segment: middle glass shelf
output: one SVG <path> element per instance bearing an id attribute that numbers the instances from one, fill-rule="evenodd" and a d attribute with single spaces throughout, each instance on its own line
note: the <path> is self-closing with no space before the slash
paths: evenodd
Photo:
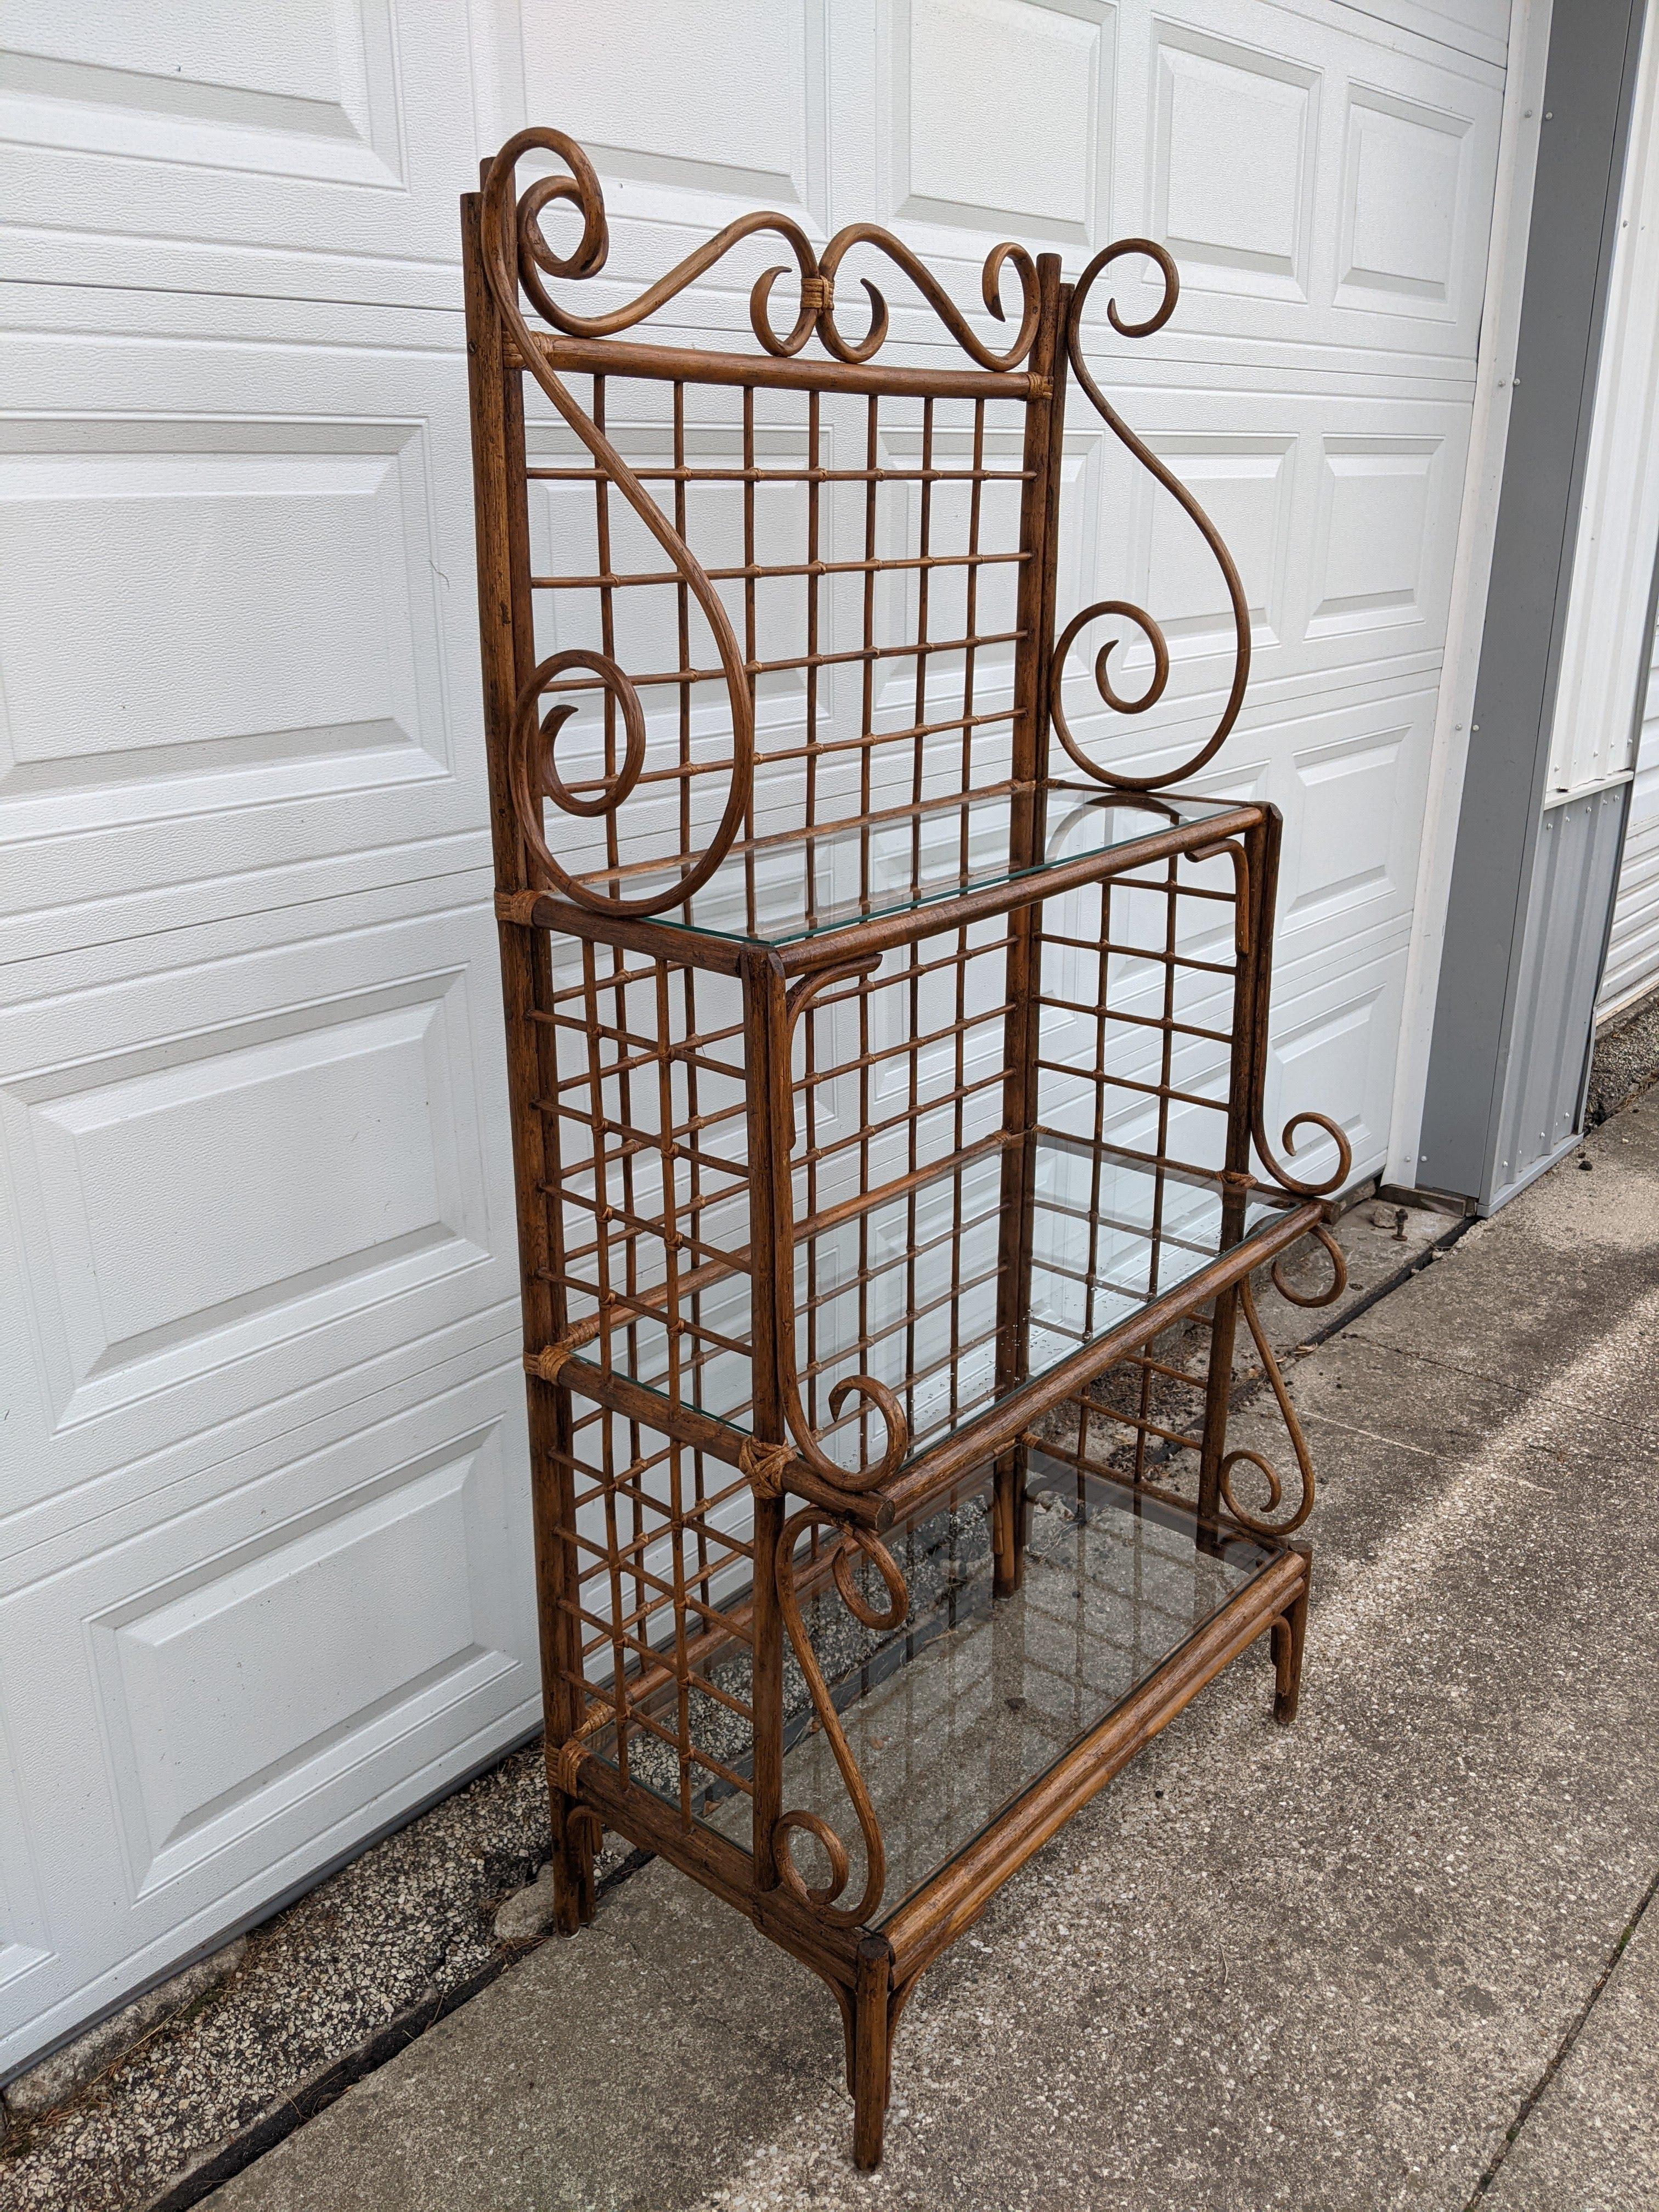
<path id="1" fill-rule="evenodd" d="M 893 1394 L 908 1430 L 905 1467 L 1088 1346 L 1152 1310 L 1218 1260 L 1249 1263 L 1253 1246 L 1278 1249 L 1303 1207 L 1252 1187 L 1224 1201 L 1219 1177 L 1148 1162 L 1103 1143 L 1042 1129 L 1030 1138 L 1033 1197 L 1024 1374 L 999 1361 L 999 1332 L 1009 1321 L 1003 1236 L 1006 1138 L 997 1132 L 959 1154 L 815 1213 L 801 1223 L 794 1243 L 793 1368 L 804 1415 L 823 1455 L 849 1477 L 881 1459 L 888 1443 L 882 1414 L 869 1398 L 855 1395 L 831 1413 L 838 1384 L 868 1376 Z M 561 1376 L 580 1393 L 603 1397 L 605 1376 L 621 1376 L 659 1400 L 668 1433 L 673 1412 L 688 1407 L 748 1433 L 753 1424 L 751 1284 L 745 1249 L 611 1302 L 608 1318 L 571 1316 L 585 1343 Z"/>
<path id="2" fill-rule="evenodd" d="M 1129 866 L 1169 842 L 1188 848 L 1249 828 L 1261 817 L 1258 805 L 1180 792 L 1142 794 L 1055 780 L 1036 787 L 1007 784 L 872 809 L 852 819 L 775 836 L 757 835 L 736 842 L 707 882 L 689 898 L 650 916 L 650 926 L 677 938 L 690 959 L 756 946 L 802 951 L 855 928 L 923 917 L 970 896 L 1008 904 L 1041 879 Z M 592 894 L 641 902 L 672 886 L 696 855 L 678 851 L 669 860 L 584 871 L 577 880 Z M 591 932 L 592 916 L 550 896 L 537 916 L 556 927 Z M 1031 810 L 1039 814 L 1035 856 L 1030 858 Z"/>

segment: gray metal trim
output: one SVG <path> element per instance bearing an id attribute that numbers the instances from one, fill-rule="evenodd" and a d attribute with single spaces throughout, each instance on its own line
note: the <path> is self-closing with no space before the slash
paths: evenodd
<path id="1" fill-rule="evenodd" d="M 1627 803 L 1627 787 L 1619 785 L 1546 811 L 1536 851 L 1517 972 L 1514 1048 L 1504 1063 L 1494 1149 L 1477 1201 L 1481 1213 L 1494 1212 L 1531 1179 L 1539 1162 L 1570 1147 L 1579 1127 L 1592 1031 L 1595 983 L 1603 954 Z"/>
<path id="2" fill-rule="evenodd" d="M 1495 1205 L 1523 1170 L 1498 1175 L 1500 1124 L 1521 1004 L 1526 931 L 1542 825 L 1542 800 L 1645 0 L 1576 0 L 1554 10 L 1505 463 L 1429 1063 L 1418 1171 L 1424 1184 Z"/>

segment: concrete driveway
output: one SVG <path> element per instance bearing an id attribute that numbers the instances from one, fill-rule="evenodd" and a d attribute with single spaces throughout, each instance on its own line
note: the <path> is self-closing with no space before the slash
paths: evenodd
<path id="1" fill-rule="evenodd" d="M 1273 1728 L 1266 1652 L 1224 1677 L 1006 1888 L 981 1926 L 924 1980 L 900 2031 L 884 2169 L 854 2174 L 835 2010 L 826 1991 L 661 1863 L 625 1884 L 589 1931 L 538 1951 L 209 2199 L 216 2212 L 552 2212 L 571 2208 L 1123 2208 L 1123 2212 L 1381 2211 L 1651 2212 L 1659 2203 L 1659 1914 L 1644 1915 L 1659 1875 L 1659 1105 L 1638 1101 L 1508 1210 L 1297 1364 L 1293 1386 L 1322 1472 L 1308 1674 L 1297 1727 Z"/>

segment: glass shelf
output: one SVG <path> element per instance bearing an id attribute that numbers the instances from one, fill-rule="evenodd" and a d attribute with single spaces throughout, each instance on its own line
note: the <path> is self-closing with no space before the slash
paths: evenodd
<path id="1" fill-rule="evenodd" d="M 896 1393 L 909 1427 L 908 1465 L 1014 1393 L 999 1384 L 995 1364 L 1005 1142 L 994 1135 L 971 1157 L 945 1164 L 930 1179 L 884 1197 L 877 1190 L 852 1218 L 798 1233 L 795 1271 L 796 1362 L 804 1407 L 824 1453 L 848 1474 L 882 1457 L 886 1438 L 879 1414 L 854 1402 L 834 1420 L 828 1406 L 837 1382 L 866 1373 Z M 1109 1146 L 1044 1130 L 1033 1138 L 1035 1183 L 1027 1381 L 1037 1378 L 1150 1307 L 1284 1214 L 1285 1204 L 1260 1191 L 1246 1193 L 1225 1235 L 1218 1182 L 1191 1170 L 1152 1167 Z M 646 1387 L 662 1401 L 665 1431 L 672 1405 L 689 1405 L 746 1431 L 750 1425 L 750 1275 L 736 1270 L 678 1304 L 672 1394 L 667 1322 L 646 1316 L 584 1348 L 581 1356 Z"/>
<path id="2" fill-rule="evenodd" d="M 816 938 L 868 921 L 929 908 L 972 890 L 1000 885 L 1121 848 L 1172 829 L 1202 829 L 1247 811 L 1237 802 L 1179 794 L 1121 795 L 1097 786 L 1054 782 L 1043 787 L 1046 827 L 1042 860 L 1017 867 L 1009 856 L 1018 799 L 1007 789 L 927 801 L 814 833 L 738 844 L 692 899 L 653 917 L 653 921 L 694 937 L 777 947 Z M 614 883 L 632 901 L 665 887 L 684 871 L 678 865 L 659 870 L 634 867 L 617 878 L 602 870 L 582 876 L 587 888 L 607 894 Z"/>
<path id="3" fill-rule="evenodd" d="M 805 1590 L 801 1609 L 807 1636 L 876 1811 L 886 1856 L 886 1881 L 872 1924 L 887 1922 L 904 1902 L 1283 1555 L 1278 1547 L 1237 1532 L 1211 1532 L 1202 1543 L 1194 1516 L 1034 1450 L 1029 1455 L 1030 1525 L 1022 1588 L 994 1600 L 988 1472 L 884 1540 L 905 1577 L 910 1602 L 902 1623 L 886 1633 L 861 1627 L 826 1580 Z M 747 1849 L 750 1839 L 751 1741 L 744 1715 L 748 1658 L 728 1649 L 691 1680 L 684 1735 L 737 1778 L 720 1779 L 691 1756 L 684 1762 L 665 1738 L 631 1727 L 627 1756 L 632 1780 Z M 861 1838 L 830 1745 L 792 1653 L 786 1659 L 782 1808 L 817 1814 L 848 1845 L 851 1870 L 842 1904 L 858 1899 L 866 1880 Z M 798 1865 L 809 1882 L 823 1879 L 817 1845 L 797 1832 Z M 875 1570 L 860 1564 L 854 1577 L 872 1606 L 887 1604 Z M 616 1764 L 613 1727 L 589 1739 L 596 1756 Z"/>

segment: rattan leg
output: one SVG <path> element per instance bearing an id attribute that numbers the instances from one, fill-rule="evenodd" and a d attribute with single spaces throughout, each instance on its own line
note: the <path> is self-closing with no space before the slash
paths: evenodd
<path id="1" fill-rule="evenodd" d="M 554 1847 L 552 1861 L 556 1925 L 558 1934 L 569 1936 L 593 1919 L 595 1909 L 595 1855 L 599 1836 L 599 1824 L 592 1811 L 580 1804 L 550 1779 L 550 1792 Z"/>
<path id="2" fill-rule="evenodd" d="M 884 1939 L 866 1936 L 859 1948 L 854 2000 L 853 2088 L 854 2106 L 854 2165 L 863 2172 L 878 2166 L 882 2154 L 885 2114 L 890 2093 L 891 1952 Z"/>
<path id="3" fill-rule="evenodd" d="M 1300 1594 L 1283 1616 L 1273 1622 L 1271 1633 L 1275 1669 L 1274 1719 L 1281 1725 L 1290 1726 L 1297 1717 L 1309 1598 L 1309 1584 L 1304 1580 Z"/>

